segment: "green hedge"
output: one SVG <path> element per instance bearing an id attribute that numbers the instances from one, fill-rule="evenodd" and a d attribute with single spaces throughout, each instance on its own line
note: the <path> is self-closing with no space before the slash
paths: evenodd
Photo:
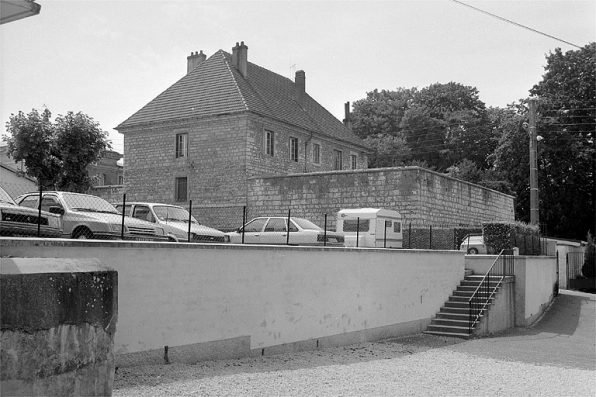
<path id="1" fill-rule="evenodd" d="M 504 249 L 511 249 L 517 246 L 520 250 L 520 254 L 525 255 L 540 255 L 539 229 L 537 225 L 531 225 L 521 222 L 493 222 L 482 224 L 484 241 L 487 246 L 488 252 L 492 254 L 498 254 Z M 529 247 L 525 243 L 522 247 L 520 242 L 529 240 L 533 243 Z M 538 244 L 534 244 L 535 239 L 538 239 Z"/>

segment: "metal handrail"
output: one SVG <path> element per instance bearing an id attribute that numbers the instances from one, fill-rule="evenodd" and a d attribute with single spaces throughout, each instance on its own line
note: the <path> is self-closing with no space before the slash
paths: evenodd
<path id="1" fill-rule="evenodd" d="M 469 305 L 469 334 L 472 335 L 472 330 L 489 303 L 491 299 L 502 282 L 505 276 L 514 275 L 514 269 L 513 250 L 509 249 L 503 249 L 493 263 L 468 301 Z M 496 283 L 492 290 L 490 286 L 491 278 L 497 279 Z M 498 264 L 502 264 L 501 269 L 498 269 Z M 494 274 L 499 270 L 501 274 Z M 481 297 L 482 295 L 486 297 L 483 300 Z"/>

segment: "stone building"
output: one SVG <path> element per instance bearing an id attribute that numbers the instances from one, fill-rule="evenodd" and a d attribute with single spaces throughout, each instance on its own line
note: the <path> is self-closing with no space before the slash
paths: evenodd
<path id="1" fill-rule="evenodd" d="M 248 47 L 242 42 L 234 47 L 231 55 L 221 49 L 208 58 L 202 53 L 193 53 L 187 59 L 187 74 L 116 128 L 124 137 L 125 168 L 124 176 L 127 199 L 186 204 L 190 199 L 201 205 L 245 204 L 248 196 L 248 178 L 260 175 L 279 175 L 320 171 L 360 169 L 367 168 L 369 150 L 353 132 L 306 93 L 306 80 L 304 71 L 297 71 L 294 81 L 247 61 Z"/>

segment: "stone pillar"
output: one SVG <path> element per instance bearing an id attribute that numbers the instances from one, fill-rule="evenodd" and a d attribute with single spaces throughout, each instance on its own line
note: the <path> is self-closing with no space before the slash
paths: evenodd
<path id="1" fill-rule="evenodd" d="M 0 266 L 0 326 L 1 330 L 0 343 L 0 396 L 111 396 L 114 377 L 114 363 L 113 346 L 117 317 L 117 272 L 94 259 L 25 258 L 2 258 Z"/>

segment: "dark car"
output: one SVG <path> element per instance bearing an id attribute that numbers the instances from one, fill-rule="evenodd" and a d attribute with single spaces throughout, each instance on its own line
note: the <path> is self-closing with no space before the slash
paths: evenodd
<path id="1" fill-rule="evenodd" d="M 41 215 L 38 209 L 29 208 L 20 206 L 0 187 L 0 212 L 1 216 L 0 225 L 0 236 L 25 237 L 62 237 L 62 231 L 60 216 L 41 210 Z"/>

